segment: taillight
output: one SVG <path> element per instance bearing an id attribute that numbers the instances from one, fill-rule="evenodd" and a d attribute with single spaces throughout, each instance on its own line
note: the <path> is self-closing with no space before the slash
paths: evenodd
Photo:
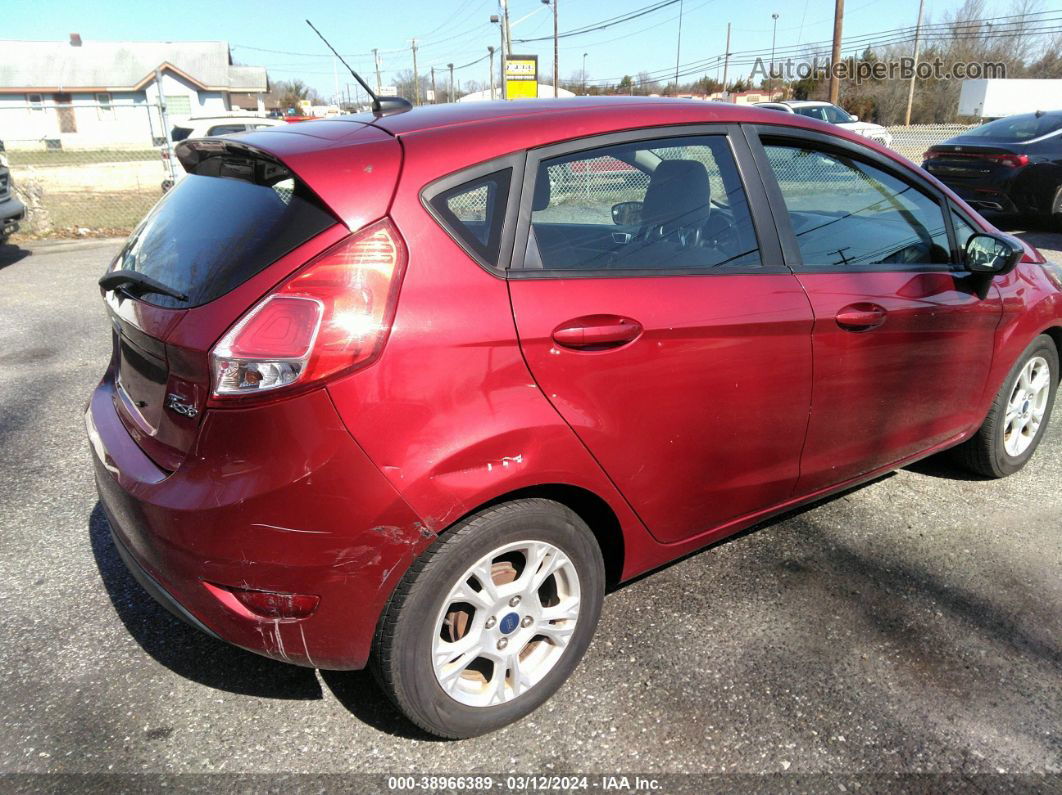
<path id="1" fill-rule="evenodd" d="M 922 154 L 923 160 L 929 160 L 940 156 L 940 153 L 932 150 L 928 150 Z"/>
<path id="2" fill-rule="evenodd" d="M 1023 154 L 1004 154 L 1000 155 L 991 155 L 987 158 L 1010 168 L 1018 168 L 1026 166 L 1029 161 L 1028 156 Z"/>
<path id="3" fill-rule="evenodd" d="M 219 341 L 210 354 L 214 397 L 241 396 L 315 382 L 369 363 L 377 357 L 390 331 L 397 294 L 407 260 L 405 245 L 390 220 L 382 220 L 338 243 L 305 266 L 255 306 Z"/>

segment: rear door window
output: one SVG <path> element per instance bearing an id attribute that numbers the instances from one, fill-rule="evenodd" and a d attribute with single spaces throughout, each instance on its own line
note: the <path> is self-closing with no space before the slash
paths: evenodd
<path id="1" fill-rule="evenodd" d="M 338 222 L 303 183 L 284 170 L 271 165 L 268 171 L 250 165 L 240 171 L 247 177 L 188 175 L 166 194 L 131 236 L 112 267 L 142 273 L 188 296 L 187 302 L 157 294 L 143 294 L 141 301 L 164 307 L 186 308 L 207 303 L 234 289 L 273 262 Z M 261 177 L 257 182 L 250 178 L 256 174 Z M 231 174 L 236 164 L 228 163 Z"/>
<path id="2" fill-rule="evenodd" d="M 647 140 L 603 147 L 543 160 L 537 169 L 528 242 L 523 261 L 523 268 L 556 271 L 682 271 L 728 267 L 761 267 L 761 259 L 747 199 L 726 135 L 706 135 Z"/>
<path id="3" fill-rule="evenodd" d="M 208 129 L 207 135 L 214 136 L 243 132 L 247 130 L 246 124 L 223 124 L 213 126 Z"/>

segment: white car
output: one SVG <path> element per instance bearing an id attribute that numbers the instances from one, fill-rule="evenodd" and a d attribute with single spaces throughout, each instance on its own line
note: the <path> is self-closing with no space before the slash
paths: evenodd
<path id="1" fill-rule="evenodd" d="M 758 107 L 762 107 L 802 115 L 842 127 L 886 146 L 891 146 L 892 136 L 883 126 L 866 122 L 861 122 L 857 116 L 848 113 L 841 108 L 829 102 L 806 100 L 791 100 L 787 101 L 753 103 Z"/>
<path id="2" fill-rule="evenodd" d="M 207 117 L 193 117 L 176 122 L 171 129 L 171 138 L 174 143 L 187 139 L 228 134 L 287 124 L 283 119 L 247 114 L 227 114 Z"/>
<path id="3" fill-rule="evenodd" d="M 172 127 L 170 137 L 174 144 L 189 139 L 238 133 L 269 127 L 281 126 L 289 123 L 282 119 L 250 114 L 226 114 L 206 117 L 192 117 L 175 122 Z M 165 179 L 161 185 L 164 193 L 185 175 L 183 169 L 178 165 L 176 169 L 175 180 Z M 160 152 L 164 162 L 168 160 L 169 154 L 165 145 Z"/>

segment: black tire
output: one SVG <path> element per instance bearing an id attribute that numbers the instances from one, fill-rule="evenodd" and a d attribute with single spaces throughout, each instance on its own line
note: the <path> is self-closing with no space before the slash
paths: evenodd
<path id="1" fill-rule="evenodd" d="M 559 503 L 534 497 L 497 505 L 466 518 L 445 533 L 413 564 L 395 590 L 380 619 L 369 665 L 380 685 L 399 710 L 422 729 L 434 735 L 454 739 L 470 737 L 496 730 L 529 714 L 556 692 L 575 669 L 589 644 L 599 619 L 604 593 L 605 573 L 602 555 L 594 535 L 578 515 Z M 543 541 L 562 551 L 573 564 L 579 583 L 579 610 L 573 633 L 554 664 L 537 684 L 506 702 L 490 706 L 469 706 L 450 696 L 438 682 L 432 662 L 432 642 L 438 630 L 436 622 L 452 587 L 477 560 L 504 545 L 524 541 Z"/>
<path id="2" fill-rule="evenodd" d="M 972 471 L 989 478 L 1001 478 L 1012 474 L 1024 467 L 1037 448 L 1049 423 L 1059 382 L 1059 354 L 1052 339 L 1045 334 L 1036 338 L 1018 358 L 1001 387 L 983 424 L 974 436 L 955 450 L 960 463 Z M 1018 457 L 1008 454 L 1004 445 L 1007 406 L 1016 386 L 1020 374 L 1029 360 L 1036 356 L 1043 357 L 1048 363 L 1051 379 L 1045 414 L 1035 435 L 1028 447 Z"/>
<path id="3" fill-rule="evenodd" d="M 1051 203 L 1049 219 L 1051 225 L 1055 231 L 1062 231 L 1062 183 L 1057 188 L 1052 199 Z"/>

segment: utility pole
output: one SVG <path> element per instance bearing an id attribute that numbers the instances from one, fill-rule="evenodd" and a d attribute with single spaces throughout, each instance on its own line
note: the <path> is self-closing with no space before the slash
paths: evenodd
<path id="1" fill-rule="evenodd" d="M 372 52 L 374 58 L 376 78 L 376 92 L 378 96 L 381 92 L 382 94 L 381 85 L 380 62 L 378 49 L 374 48 Z"/>
<path id="2" fill-rule="evenodd" d="M 558 10 L 557 6 L 558 0 L 542 0 L 543 4 L 551 6 L 553 14 L 554 40 L 553 79 L 554 99 L 559 96 L 558 88 L 559 70 L 559 46 L 558 42 L 559 38 L 558 29 Z"/>
<path id="3" fill-rule="evenodd" d="M 774 78 L 773 77 L 775 53 L 776 34 L 777 22 L 779 14 L 775 12 L 772 15 L 773 24 L 772 35 L 771 59 L 768 71 L 768 93 L 769 91 L 768 101 L 773 101 Z"/>
<path id="4" fill-rule="evenodd" d="M 678 17 L 678 33 L 676 47 L 675 87 L 674 90 L 674 96 L 678 96 L 679 76 L 679 67 L 681 44 L 682 28 L 683 6 L 683 0 L 680 0 L 679 16 Z"/>
<path id="5" fill-rule="evenodd" d="M 504 74 L 506 50 L 506 45 L 505 26 L 499 15 L 490 15 L 490 23 L 499 25 L 500 41 L 499 76 L 499 83 L 501 96 L 502 100 L 507 98 L 507 89 Z"/>
<path id="6" fill-rule="evenodd" d="M 911 117 L 916 78 L 918 57 L 919 57 L 921 25 L 923 20 L 924 0 L 920 0 L 914 43 L 914 49 L 913 58 L 915 71 L 912 73 L 907 102 L 904 125 L 909 126 L 911 122 Z"/>
<path id="7" fill-rule="evenodd" d="M 588 92 L 586 88 L 587 84 L 586 60 L 588 53 L 584 52 L 582 56 L 582 90 L 584 96 Z"/>
<path id="8" fill-rule="evenodd" d="M 435 72 L 435 68 L 433 65 L 431 68 L 431 76 L 432 98 L 432 104 L 436 104 L 438 101 L 438 96 L 436 88 Z"/>
<path id="9" fill-rule="evenodd" d="M 496 100 L 495 87 L 494 58 L 495 48 L 488 45 L 487 50 L 488 48 L 490 63 L 489 71 L 490 77 L 490 94 L 491 100 Z"/>
<path id="10" fill-rule="evenodd" d="M 509 15 L 508 0 L 500 0 L 503 22 L 505 46 L 505 55 L 511 56 L 512 50 L 510 23 Z"/>
<path id="11" fill-rule="evenodd" d="M 841 49 L 844 8 L 844 0 L 835 0 L 835 14 L 833 38 L 831 61 L 831 70 L 829 86 L 829 101 L 834 104 L 839 104 L 839 81 L 836 70 L 841 59 Z"/>
<path id="12" fill-rule="evenodd" d="M 725 52 L 724 56 L 723 77 L 722 81 L 723 85 L 723 90 L 724 96 L 729 97 L 727 88 L 728 70 L 730 51 L 731 23 L 728 21 L 727 30 Z"/>
<path id="13" fill-rule="evenodd" d="M 454 102 L 454 64 L 449 62 L 448 66 L 450 74 L 449 99 L 450 102 Z"/>
<path id="14" fill-rule="evenodd" d="M 416 39 L 414 38 L 411 43 L 413 66 L 413 76 L 415 99 L 414 105 L 420 105 L 420 95 L 419 78 L 417 68 L 416 51 L 417 53 Z"/>

